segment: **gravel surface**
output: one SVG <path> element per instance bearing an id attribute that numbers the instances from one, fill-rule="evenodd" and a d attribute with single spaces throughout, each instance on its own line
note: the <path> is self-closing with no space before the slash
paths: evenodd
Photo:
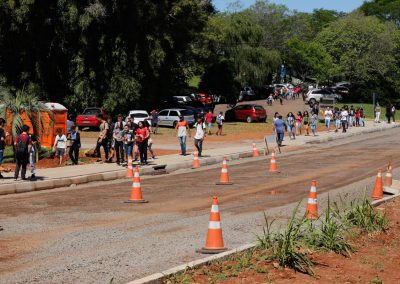
<path id="1" fill-rule="evenodd" d="M 218 166 L 212 166 L 194 171 L 181 171 L 165 176 L 142 178 L 142 188 L 144 196 L 151 203 L 136 205 L 122 203 L 128 198 L 131 185 L 130 181 L 92 184 L 88 186 L 0 197 L 0 225 L 4 230 L 0 232 L 0 283 L 108 283 L 114 276 L 114 283 L 122 283 L 202 257 L 194 251 L 204 245 L 212 195 L 219 195 L 224 239 L 227 248 L 232 248 L 254 241 L 257 234 L 261 234 L 264 223 L 263 210 L 279 224 L 283 224 L 297 203 L 303 199 L 300 215 L 304 210 L 304 200 L 307 196 L 312 178 L 318 180 L 319 206 L 324 207 L 329 192 L 331 198 L 348 193 L 346 200 L 361 196 L 366 185 L 372 185 L 378 167 L 384 167 L 388 160 L 393 159 L 395 168 L 399 166 L 400 151 L 392 144 L 400 138 L 399 130 L 396 129 L 363 137 L 357 137 L 322 145 L 312 145 L 302 150 L 278 156 L 278 166 L 282 173 L 270 174 L 266 171 L 270 163 L 267 158 L 249 159 L 230 163 L 229 172 L 234 185 L 223 187 L 214 186 L 219 176 Z M 399 171 L 394 171 L 394 178 L 398 177 Z"/>

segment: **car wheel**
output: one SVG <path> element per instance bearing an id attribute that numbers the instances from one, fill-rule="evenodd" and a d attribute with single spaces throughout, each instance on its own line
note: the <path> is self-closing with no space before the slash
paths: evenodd
<path id="1" fill-rule="evenodd" d="M 251 117 L 249 115 L 246 119 L 247 124 L 248 123 L 251 123 L 253 121 Z"/>
<path id="2" fill-rule="evenodd" d="M 309 102 L 310 106 L 313 106 L 316 102 L 316 100 L 314 99 L 310 99 Z"/>
<path id="3" fill-rule="evenodd" d="M 177 124 L 177 121 L 174 121 L 173 124 L 173 128 L 175 128 Z"/>

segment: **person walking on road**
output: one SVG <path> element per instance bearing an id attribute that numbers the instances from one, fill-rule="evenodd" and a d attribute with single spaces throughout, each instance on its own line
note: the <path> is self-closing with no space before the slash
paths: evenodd
<path id="1" fill-rule="evenodd" d="M 66 136 L 62 133 L 62 129 L 60 128 L 58 129 L 57 130 L 57 135 L 54 142 L 53 147 L 53 148 L 55 152 L 55 156 L 59 158 L 59 166 L 62 166 L 66 152 L 67 146 L 67 140 Z"/>
<path id="2" fill-rule="evenodd" d="M 274 131 L 276 134 L 276 138 L 278 146 L 281 147 L 283 142 L 285 130 L 287 127 L 286 123 L 283 119 L 282 115 L 278 115 L 277 119 L 274 122 Z"/>
<path id="3" fill-rule="evenodd" d="M 223 112 L 220 112 L 216 118 L 217 130 L 216 135 L 219 136 L 217 135 L 221 136 L 222 134 L 223 122 L 225 119 L 223 115 Z"/>
<path id="4" fill-rule="evenodd" d="M 193 126 L 196 128 L 196 132 L 194 138 L 194 144 L 198 152 L 198 156 L 200 157 L 202 156 L 203 142 L 206 135 L 206 126 L 203 120 L 204 119 L 199 118 L 198 119 L 195 125 Z"/>
<path id="5" fill-rule="evenodd" d="M 181 155 L 185 156 L 186 154 L 186 146 L 187 134 L 190 138 L 191 137 L 189 125 L 188 125 L 187 121 L 184 120 L 184 116 L 181 115 L 179 118 L 179 122 L 176 125 L 175 130 L 175 134 L 178 138 L 180 144 L 181 150 Z"/>
<path id="6" fill-rule="evenodd" d="M 379 104 L 380 103 L 376 103 L 376 105 L 374 109 L 375 114 L 375 118 L 374 122 L 376 123 L 380 123 L 381 108 Z"/>
<path id="7" fill-rule="evenodd" d="M 97 162 L 102 162 L 100 148 L 103 147 L 105 154 L 105 160 L 107 161 L 109 157 L 108 147 L 107 142 L 107 138 L 109 127 L 108 123 L 104 120 L 104 118 L 102 114 L 98 114 L 96 118 L 100 123 L 100 132 L 97 140 L 96 149 L 96 155 L 98 159 Z"/>
<path id="8" fill-rule="evenodd" d="M 158 109 L 154 109 L 150 114 L 151 114 L 151 125 L 153 130 L 153 134 L 158 134 L 158 126 L 159 114 Z"/>
<path id="9" fill-rule="evenodd" d="M 141 120 L 138 124 L 139 128 L 137 129 L 135 135 L 136 133 L 137 144 L 139 152 L 141 165 L 146 165 L 147 163 L 147 153 L 148 141 L 150 134 L 148 129 Z"/>
<path id="10" fill-rule="evenodd" d="M 340 116 L 340 118 L 342 126 L 342 133 L 345 133 L 347 128 L 348 118 L 348 111 L 344 108 L 342 108 Z"/>
<path id="11" fill-rule="evenodd" d="M 327 107 L 324 113 L 325 123 L 326 131 L 329 132 L 330 130 L 330 126 L 331 120 L 333 116 L 333 114 L 329 107 Z"/>
<path id="12" fill-rule="evenodd" d="M 308 111 L 304 111 L 303 116 L 303 123 L 305 127 L 306 132 L 305 136 L 309 136 L 309 123 L 310 125 L 309 115 Z"/>
<path id="13" fill-rule="evenodd" d="M 212 135 L 211 134 L 212 123 L 214 118 L 211 108 L 205 116 L 205 121 L 207 124 L 207 129 L 208 135 Z"/>
<path id="14" fill-rule="evenodd" d="M 290 140 L 295 139 L 295 118 L 292 112 L 289 112 L 287 115 L 286 122 L 287 120 L 288 135 L 290 139 Z"/>
<path id="15" fill-rule="evenodd" d="M 27 165 L 29 162 L 29 154 L 31 151 L 32 145 L 32 141 L 28 133 L 29 131 L 29 126 L 25 125 L 23 125 L 22 129 L 22 133 L 17 136 L 14 143 L 15 150 L 16 166 L 14 175 L 14 179 L 17 180 L 19 175 L 20 169 L 21 171 L 21 176 L 22 180 L 26 180 L 26 175 Z"/>
<path id="16" fill-rule="evenodd" d="M 312 111 L 310 121 L 311 119 L 310 125 L 312 132 L 312 133 L 314 137 L 317 136 L 316 131 L 318 119 L 318 115 L 314 112 L 316 111 Z"/>
<path id="17" fill-rule="evenodd" d="M 302 134 L 302 130 L 303 116 L 301 112 L 302 111 L 299 111 L 296 116 L 296 135 L 298 136 Z"/>
<path id="18" fill-rule="evenodd" d="M 72 126 L 70 130 L 70 136 L 71 142 L 69 150 L 69 153 L 68 153 L 73 165 L 78 165 L 79 161 L 79 153 L 81 145 L 80 133 L 77 131 L 75 126 Z"/>

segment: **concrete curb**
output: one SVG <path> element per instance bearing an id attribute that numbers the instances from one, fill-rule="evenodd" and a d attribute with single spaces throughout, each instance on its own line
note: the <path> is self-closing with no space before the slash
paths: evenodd
<path id="1" fill-rule="evenodd" d="M 251 244 L 246 244 L 234 249 L 218 254 L 209 257 L 203 258 L 190 262 L 186 263 L 164 271 L 147 276 L 143 278 L 139 279 L 126 283 L 127 284 L 161 284 L 163 279 L 168 276 L 182 272 L 189 268 L 196 268 L 216 260 L 222 260 L 236 253 L 248 250 L 257 246 L 256 242 Z M 395 198 L 400 197 L 400 194 L 397 194 L 385 197 L 382 199 L 371 202 L 374 207 L 376 207 L 391 200 Z"/>
<path id="2" fill-rule="evenodd" d="M 109 181 L 125 178 L 126 169 L 122 170 L 108 171 L 107 172 L 71 177 L 56 179 L 49 179 L 41 181 L 31 182 L 26 182 L 0 185 L 0 196 L 3 195 L 13 194 L 52 189 L 71 186 L 75 186 L 92 182 Z M 222 162 L 224 156 L 225 156 L 230 160 L 236 160 L 244 158 L 252 157 L 252 151 L 247 151 L 245 152 L 233 153 L 225 155 L 210 157 L 200 159 L 200 165 L 203 166 L 216 164 Z M 166 169 L 168 173 L 181 169 L 189 169 L 192 165 L 192 161 L 183 161 L 181 162 L 167 165 Z M 146 167 L 144 168 L 140 168 L 140 175 L 151 175 L 156 171 L 151 167 Z M 264 151 L 260 149 L 260 155 L 264 155 Z"/>

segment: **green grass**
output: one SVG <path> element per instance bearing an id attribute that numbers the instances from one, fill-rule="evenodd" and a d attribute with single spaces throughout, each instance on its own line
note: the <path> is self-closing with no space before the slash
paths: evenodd
<path id="1" fill-rule="evenodd" d="M 374 108 L 372 104 L 362 103 L 346 103 L 342 104 L 337 102 L 336 107 L 340 108 L 344 105 L 350 106 L 349 107 L 349 109 L 352 105 L 355 109 L 363 107 L 361 108 L 363 108 L 367 119 L 373 119 L 374 117 Z M 386 108 L 385 106 L 381 106 L 381 120 L 384 120 L 386 112 Z M 396 121 L 400 121 L 400 110 L 396 110 L 396 112 L 395 117 Z"/>

